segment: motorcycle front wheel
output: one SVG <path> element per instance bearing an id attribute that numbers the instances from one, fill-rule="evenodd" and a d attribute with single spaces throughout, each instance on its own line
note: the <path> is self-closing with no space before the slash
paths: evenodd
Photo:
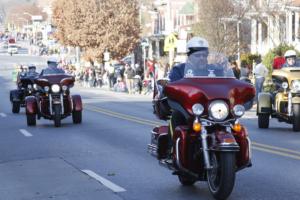
<path id="1" fill-rule="evenodd" d="M 207 171 L 207 176 L 208 186 L 210 191 L 216 200 L 217 199 L 226 199 L 231 193 L 233 189 L 235 181 L 235 153 L 233 152 L 220 152 L 216 153 L 211 153 L 210 156 L 210 160 L 212 167 L 213 168 Z"/>
<path id="2" fill-rule="evenodd" d="M 54 123 L 55 127 L 60 127 L 61 125 L 61 106 L 59 105 L 54 105 L 53 109 L 54 115 Z"/>

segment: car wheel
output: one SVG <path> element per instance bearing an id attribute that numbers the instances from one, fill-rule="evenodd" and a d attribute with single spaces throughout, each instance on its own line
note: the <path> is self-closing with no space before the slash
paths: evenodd
<path id="1" fill-rule="evenodd" d="M 265 129 L 269 128 L 269 121 L 270 115 L 265 113 L 261 113 L 259 114 L 258 115 L 258 127 L 261 128 Z"/>
<path id="2" fill-rule="evenodd" d="M 300 131 L 300 104 L 293 104 L 293 131 L 297 132 Z"/>

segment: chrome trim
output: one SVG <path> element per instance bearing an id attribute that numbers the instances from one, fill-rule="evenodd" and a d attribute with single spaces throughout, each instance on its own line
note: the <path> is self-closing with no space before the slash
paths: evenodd
<path id="1" fill-rule="evenodd" d="M 229 119 L 225 121 L 215 121 L 203 118 L 200 118 L 200 119 L 202 126 L 210 126 L 214 124 L 218 124 L 226 126 L 230 126 L 231 124 L 229 123 L 234 122 L 237 120 L 235 119 Z"/>
<path id="2" fill-rule="evenodd" d="M 179 155 L 179 145 L 180 139 L 179 137 L 176 141 L 176 163 L 177 165 L 180 169 L 183 168 L 181 165 L 180 161 L 179 158 L 180 160 Z"/>
<path id="3" fill-rule="evenodd" d="M 249 137 L 247 135 L 247 138 L 246 138 L 248 142 L 249 156 L 249 160 L 251 163 L 252 157 L 252 143 Z"/>
<path id="4" fill-rule="evenodd" d="M 52 100 L 52 94 L 49 94 L 49 107 L 50 115 L 54 115 L 53 114 L 52 105 L 53 107 Z"/>
<path id="5" fill-rule="evenodd" d="M 204 161 L 205 167 L 206 169 L 210 169 L 213 167 L 210 164 L 210 160 L 208 152 L 207 137 L 207 130 L 203 127 L 201 131 L 201 140 L 203 151 Z"/>
<path id="6" fill-rule="evenodd" d="M 292 116 L 292 94 L 290 91 L 288 94 L 288 116 Z"/>
<path id="7" fill-rule="evenodd" d="M 63 95 L 61 92 L 60 96 L 60 100 L 61 104 L 62 114 L 64 114 L 65 113 L 63 101 Z"/>

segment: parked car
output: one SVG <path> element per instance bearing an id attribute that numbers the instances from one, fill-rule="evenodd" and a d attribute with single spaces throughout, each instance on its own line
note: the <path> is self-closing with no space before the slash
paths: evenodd
<path id="1" fill-rule="evenodd" d="M 18 52 L 18 46 L 14 44 L 9 44 L 8 47 L 7 52 L 10 54 L 17 54 Z"/>

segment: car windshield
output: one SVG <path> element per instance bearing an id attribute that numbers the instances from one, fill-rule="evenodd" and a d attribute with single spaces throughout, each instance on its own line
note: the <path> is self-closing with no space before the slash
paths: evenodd
<path id="1" fill-rule="evenodd" d="M 232 70 L 230 67 L 228 60 L 225 55 L 218 53 L 209 53 L 209 54 L 206 52 L 200 51 L 192 54 L 187 58 L 184 74 L 184 77 L 187 78 L 201 77 L 206 78 L 234 78 L 234 75 Z"/>

